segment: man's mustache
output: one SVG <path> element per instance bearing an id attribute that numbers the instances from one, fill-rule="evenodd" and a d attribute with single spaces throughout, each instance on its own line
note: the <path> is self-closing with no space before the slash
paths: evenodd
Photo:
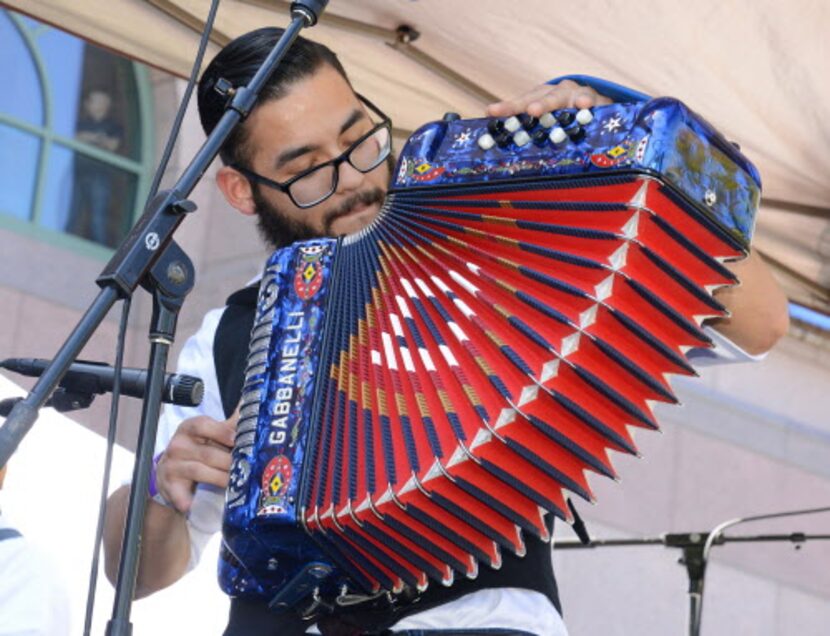
<path id="1" fill-rule="evenodd" d="M 375 203 L 382 204 L 385 199 L 385 192 L 379 188 L 375 188 L 354 194 L 344 201 L 336 208 L 329 213 L 326 218 L 326 224 L 328 229 L 337 218 L 350 214 L 356 207 L 375 204 Z"/>

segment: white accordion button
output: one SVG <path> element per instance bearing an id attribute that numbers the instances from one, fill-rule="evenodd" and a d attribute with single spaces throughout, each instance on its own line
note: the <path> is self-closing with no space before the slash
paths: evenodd
<path id="1" fill-rule="evenodd" d="M 491 149 L 495 146 L 495 141 L 493 137 L 488 133 L 484 133 L 478 138 L 477 143 L 481 149 L 487 151 Z"/>
<path id="2" fill-rule="evenodd" d="M 593 116 L 592 112 L 588 109 L 582 109 L 577 112 L 576 117 L 577 122 L 582 125 L 586 125 L 592 121 L 593 121 Z"/>
<path id="3" fill-rule="evenodd" d="M 549 135 L 550 140 L 555 144 L 560 144 L 564 142 L 568 139 L 568 135 L 562 127 L 556 125 L 551 131 Z"/>
<path id="4" fill-rule="evenodd" d="M 516 116 L 512 116 L 504 121 L 504 127 L 508 132 L 514 133 L 521 128 L 521 122 Z"/>
<path id="5" fill-rule="evenodd" d="M 553 113 L 549 112 L 544 114 L 539 118 L 539 122 L 542 127 L 546 128 L 550 128 L 555 125 L 557 121 Z"/>
<path id="6" fill-rule="evenodd" d="M 520 130 L 513 136 L 513 140 L 517 146 L 522 147 L 528 144 L 531 140 L 530 135 L 524 130 Z"/>

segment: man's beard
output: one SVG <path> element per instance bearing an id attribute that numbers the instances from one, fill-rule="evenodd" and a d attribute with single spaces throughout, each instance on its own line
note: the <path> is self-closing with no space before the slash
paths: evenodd
<path id="1" fill-rule="evenodd" d="M 262 239 L 273 248 L 277 249 L 298 241 L 314 238 L 317 234 L 312 227 L 298 220 L 288 216 L 262 196 L 259 185 L 255 184 L 252 189 L 252 197 L 256 206 L 257 228 Z"/>
<path id="2" fill-rule="evenodd" d="M 287 246 L 295 242 L 323 236 L 332 236 L 332 225 L 340 217 L 346 215 L 355 208 L 362 205 L 383 204 L 386 193 L 383 189 L 377 187 L 357 193 L 349 197 L 340 205 L 328 213 L 323 220 L 323 229 L 322 234 L 309 225 L 286 214 L 279 208 L 267 200 L 262 194 L 258 184 L 252 184 L 252 197 L 256 206 L 257 220 L 257 228 L 263 240 L 275 249 Z M 390 156 L 387 163 L 391 170 L 394 166 L 394 161 Z"/>

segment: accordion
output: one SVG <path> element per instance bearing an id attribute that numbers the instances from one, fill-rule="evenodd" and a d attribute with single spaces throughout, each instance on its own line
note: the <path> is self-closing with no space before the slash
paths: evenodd
<path id="1" fill-rule="evenodd" d="M 684 356 L 689 349 L 710 346 L 701 321 L 726 314 L 711 292 L 737 281 L 722 263 L 746 254 L 760 194 L 760 177 L 746 158 L 707 123 L 674 99 L 662 98 L 639 104 L 615 104 L 586 111 L 562 110 L 537 120 L 524 115 L 504 120 L 446 118 L 423 126 L 409 139 L 399 159 L 388 196 L 376 221 L 353 236 L 305 241 L 276 251 L 265 266 L 252 333 L 224 518 L 220 584 L 232 596 L 263 598 L 284 608 L 317 599 L 389 593 L 476 576 L 480 565 L 499 568 L 503 549 L 522 556 L 525 532 L 547 539 L 546 514 L 569 519 L 567 495 L 593 500 L 587 473 L 615 477 L 608 450 L 636 454 L 630 427 L 655 429 L 654 402 L 677 402 L 666 376 L 695 373 Z"/>

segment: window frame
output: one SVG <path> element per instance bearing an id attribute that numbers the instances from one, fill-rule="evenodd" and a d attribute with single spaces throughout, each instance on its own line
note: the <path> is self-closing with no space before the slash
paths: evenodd
<path id="1" fill-rule="evenodd" d="M 147 67 L 131 60 L 129 62 L 135 80 L 139 131 L 139 159 L 134 159 L 87 144 L 54 131 L 54 104 L 48 74 L 36 40 L 38 30 L 57 28 L 43 24 L 32 30 L 24 21 L 22 15 L 5 8 L 0 8 L 16 29 L 32 59 L 41 93 L 43 118 L 40 127 L 0 112 L 0 124 L 37 137 L 39 144 L 31 208 L 26 220 L 17 217 L 9 210 L 0 210 L 0 227 L 33 237 L 48 243 L 67 248 L 102 261 L 109 260 L 115 249 L 58 229 L 50 228 L 41 224 L 43 213 L 43 196 L 52 149 L 56 145 L 122 170 L 136 178 L 135 200 L 130 215 L 130 226 L 141 215 L 151 182 L 155 160 L 155 136 L 152 86 Z"/>

